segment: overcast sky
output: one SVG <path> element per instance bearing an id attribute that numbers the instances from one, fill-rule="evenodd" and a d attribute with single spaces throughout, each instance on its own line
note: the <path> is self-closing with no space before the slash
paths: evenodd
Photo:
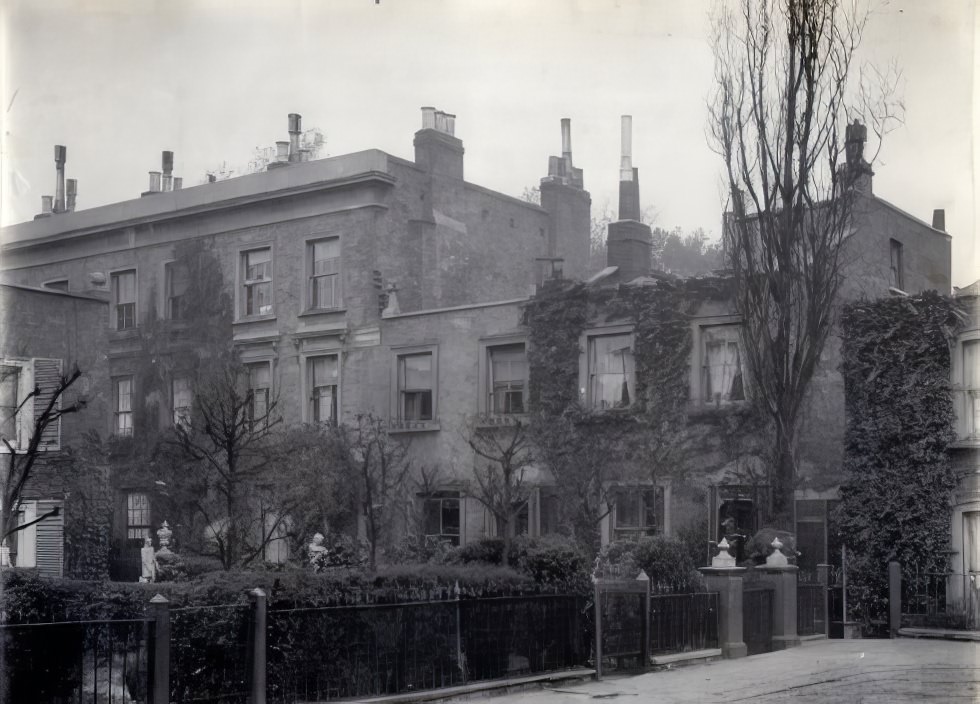
<path id="1" fill-rule="evenodd" d="M 711 91 L 712 63 L 707 40 L 708 0 L 160 0 L 2 0 L 3 225 L 27 220 L 40 210 L 41 195 L 54 193 L 53 144 L 68 146 L 67 176 L 79 180 L 78 209 L 137 197 L 147 186 L 147 171 L 160 169 L 160 150 L 175 151 L 175 173 L 190 187 L 223 162 L 244 166 L 255 148 L 287 138 L 287 112 L 301 113 L 305 126 L 323 129 L 329 156 L 375 147 L 411 159 L 413 134 L 421 126 L 420 107 L 427 104 L 457 115 L 456 133 L 464 142 L 466 179 L 516 196 L 545 175 L 548 155 L 560 153 L 560 118 L 571 117 L 574 158 L 592 194 L 594 212 L 615 198 L 619 161 L 619 115 L 633 114 L 634 165 L 639 167 L 643 205 L 655 208 L 659 227 L 703 228 L 717 237 L 723 204 L 720 161 L 705 141 L 706 100 Z M 865 37 L 865 57 L 881 65 L 895 58 L 902 67 L 906 123 L 888 137 L 875 168 L 874 192 L 927 222 L 934 208 L 945 208 L 947 228 L 953 236 L 953 284 L 963 286 L 980 277 L 974 222 L 975 193 L 972 137 L 975 7 L 969 0 L 878 2 Z"/>

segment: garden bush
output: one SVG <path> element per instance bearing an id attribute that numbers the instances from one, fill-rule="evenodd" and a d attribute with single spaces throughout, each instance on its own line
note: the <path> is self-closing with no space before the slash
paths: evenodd
<path id="1" fill-rule="evenodd" d="M 658 535 L 635 541 L 614 541 L 606 546 L 596 560 L 596 573 L 598 577 L 634 578 L 642 569 L 651 580 L 651 588 L 656 591 L 686 592 L 703 590 L 703 582 L 686 545 L 676 538 Z"/>
<path id="2" fill-rule="evenodd" d="M 769 527 L 761 529 L 748 540 L 745 547 L 745 562 L 755 565 L 760 565 L 765 563 L 768 556 L 774 552 L 772 543 L 777 536 L 782 544 L 781 552 L 787 557 L 789 564 L 796 564 L 797 553 L 796 548 L 796 540 L 794 534 L 787 531 Z"/>

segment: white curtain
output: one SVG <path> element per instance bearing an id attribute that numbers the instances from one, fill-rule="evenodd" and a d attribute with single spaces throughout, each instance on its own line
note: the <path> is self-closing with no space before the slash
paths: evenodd
<path id="1" fill-rule="evenodd" d="M 980 511 L 973 511 L 963 513 L 963 551 L 964 569 L 967 573 L 972 572 L 980 572 Z"/>

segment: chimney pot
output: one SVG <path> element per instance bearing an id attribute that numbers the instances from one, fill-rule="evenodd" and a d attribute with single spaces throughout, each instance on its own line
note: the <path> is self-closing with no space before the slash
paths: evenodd
<path id="1" fill-rule="evenodd" d="M 300 148 L 301 120 L 301 115 L 294 113 L 288 114 L 289 132 L 289 146 L 288 161 L 293 163 L 301 161 Z"/>
<path id="2" fill-rule="evenodd" d="M 276 141 L 276 147 L 277 151 L 276 156 L 276 161 L 280 163 L 286 162 L 288 161 L 290 141 Z"/>
<path id="3" fill-rule="evenodd" d="M 570 118 L 561 118 L 561 125 L 562 149 L 562 156 L 571 164 L 572 151 L 571 142 L 571 137 Z"/>
<path id="4" fill-rule="evenodd" d="M 434 107 L 425 106 L 421 108 L 422 114 L 422 129 L 435 129 L 436 125 L 435 120 L 435 115 L 436 111 Z"/>
<path id="5" fill-rule="evenodd" d="M 54 153 L 56 165 L 56 186 L 53 207 L 53 212 L 59 213 L 65 211 L 65 177 L 66 147 L 62 145 L 55 145 L 54 149 Z"/>
<path id="6" fill-rule="evenodd" d="M 74 212 L 76 203 L 77 189 L 77 179 L 67 179 L 66 184 L 66 212 Z"/>
<path id="7" fill-rule="evenodd" d="M 45 195 L 41 197 L 42 201 L 42 214 L 52 214 L 54 196 L 49 195 Z"/>
<path id="8" fill-rule="evenodd" d="M 157 171 L 149 171 L 149 186 L 148 190 L 153 193 L 160 192 L 161 188 L 161 172 Z"/>
<path id="9" fill-rule="evenodd" d="M 933 228 L 944 232 L 946 231 L 945 224 L 945 213 L 944 209 L 933 209 L 932 226 Z"/>
<path id="10" fill-rule="evenodd" d="M 450 136 L 454 136 L 455 122 L 456 115 L 447 113 L 445 114 L 446 126 L 446 131 Z"/>
<path id="11" fill-rule="evenodd" d="M 182 190 L 182 177 L 173 177 L 173 191 Z"/>
<path id="12" fill-rule="evenodd" d="M 172 174 L 173 168 L 173 151 L 162 151 L 162 173 L 166 175 Z"/>
<path id="13" fill-rule="evenodd" d="M 620 181 L 633 181 L 632 154 L 632 119 L 630 115 L 623 115 L 621 118 L 621 156 Z"/>

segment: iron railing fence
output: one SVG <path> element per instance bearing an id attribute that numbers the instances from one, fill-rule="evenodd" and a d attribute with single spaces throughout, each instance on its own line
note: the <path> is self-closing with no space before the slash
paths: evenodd
<path id="1" fill-rule="evenodd" d="M 207 702 L 213 704 L 244 704 L 249 691 L 249 640 L 251 609 L 247 604 L 170 608 L 170 698 L 176 704 L 189 704 L 193 702 Z"/>
<path id="2" fill-rule="evenodd" d="M 903 626 L 917 626 L 971 629 L 980 626 L 980 573 L 951 573 L 924 571 L 912 567 L 904 570 L 902 577 L 902 599 L 901 620 Z"/>
<path id="3" fill-rule="evenodd" d="M 584 598 L 565 594 L 451 599 L 436 601 L 268 610 L 268 686 L 271 702 L 314 701 L 391 694 L 447 687 L 471 681 L 566 669 L 584 664 L 588 656 L 588 630 L 582 627 Z"/>
<path id="4" fill-rule="evenodd" d="M 153 633 L 153 623 L 145 619 L 121 619 L 0 625 L 0 651 L 0 684 L 6 701 L 42 704 L 74 704 L 84 702 L 96 702 L 100 704 L 123 704 L 146 703 L 148 694 L 148 643 Z"/>
<path id="5" fill-rule="evenodd" d="M 797 583 L 797 633 L 801 636 L 827 634 L 827 587 L 818 583 Z"/>
<path id="6" fill-rule="evenodd" d="M 718 647 L 718 619 L 719 609 L 717 593 L 702 592 L 700 593 L 652 595 L 650 599 L 650 654 L 655 655 L 679 653 Z"/>

